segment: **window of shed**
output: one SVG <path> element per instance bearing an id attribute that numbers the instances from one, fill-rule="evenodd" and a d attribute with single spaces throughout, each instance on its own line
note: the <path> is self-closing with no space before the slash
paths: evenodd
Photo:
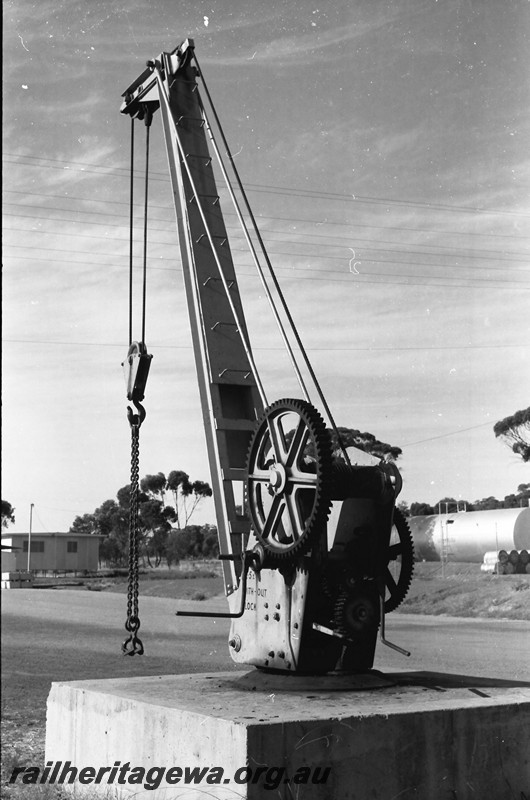
<path id="1" fill-rule="evenodd" d="M 31 553 L 44 553 L 44 547 L 45 543 L 42 541 L 31 541 Z M 28 552 L 28 539 L 23 542 L 23 552 L 26 553 Z"/>
<path id="2" fill-rule="evenodd" d="M 68 541 L 67 544 L 67 553 L 77 553 L 78 551 L 78 542 L 74 541 Z"/>

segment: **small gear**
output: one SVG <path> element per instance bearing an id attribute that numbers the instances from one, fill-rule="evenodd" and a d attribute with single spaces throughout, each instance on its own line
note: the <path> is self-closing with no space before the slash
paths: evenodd
<path id="1" fill-rule="evenodd" d="M 394 517 L 388 553 L 389 557 L 385 575 L 385 613 L 395 610 L 405 598 L 411 583 L 414 567 L 414 548 L 412 535 L 406 519 L 400 510 L 396 508 L 394 512 Z"/>
<path id="2" fill-rule="evenodd" d="M 379 607 L 378 594 L 375 586 L 371 587 L 365 582 L 360 584 L 351 591 L 343 590 L 340 594 L 335 604 L 334 617 L 335 629 L 339 634 L 349 637 L 361 637 L 374 632 L 379 627 Z"/>
<path id="3" fill-rule="evenodd" d="M 246 489 L 248 509 L 255 534 L 272 558 L 281 560 L 297 557 L 307 552 L 324 528 L 330 511 L 331 443 L 322 418 L 317 410 L 305 400 L 286 399 L 275 402 L 263 413 L 252 438 L 248 454 Z"/>

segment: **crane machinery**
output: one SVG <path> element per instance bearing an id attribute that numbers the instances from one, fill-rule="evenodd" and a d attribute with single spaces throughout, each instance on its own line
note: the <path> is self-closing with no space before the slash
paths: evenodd
<path id="1" fill-rule="evenodd" d="M 328 405 L 304 349 L 257 227 L 196 55 L 193 39 L 188 39 L 171 52 L 162 52 L 124 92 L 121 113 L 148 125 L 159 110 L 167 150 L 182 266 L 215 505 L 220 553 L 229 612 L 217 615 L 230 617 L 229 651 L 234 662 L 283 673 L 322 675 L 338 671 L 364 672 L 372 669 L 377 638 L 408 656 L 408 652 L 385 640 L 385 614 L 397 607 L 409 589 L 413 566 L 413 543 L 405 520 L 395 506 L 402 483 L 396 464 L 343 444 Z M 215 158 L 236 213 L 297 378 L 303 397 L 268 400 L 253 355 L 212 162 Z M 143 411 L 141 404 L 151 358 L 143 341 L 131 342 L 127 358 L 128 396 L 140 411 L 133 419 L 138 429 Z M 307 383 L 318 400 L 313 405 Z"/>

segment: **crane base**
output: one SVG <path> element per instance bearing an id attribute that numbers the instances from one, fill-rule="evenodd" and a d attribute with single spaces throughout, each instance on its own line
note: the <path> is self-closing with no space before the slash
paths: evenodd
<path id="1" fill-rule="evenodd" d="M 48 702 L 45 759 L 56 782 L 76 791 L 76 797 L 95 796 L 95 791 L 106 797 L 195 800 L 214 797 L 223 800 L 302 797 L 306 800 L 416 799 L 445 800 L 449 797 L 524 797 L 530 792 L 530 683 L 421 672 L 368 673 L 362 681 L 358 675 L 315 678 L 273 676 L 252 671 L 53 683 Z"/>

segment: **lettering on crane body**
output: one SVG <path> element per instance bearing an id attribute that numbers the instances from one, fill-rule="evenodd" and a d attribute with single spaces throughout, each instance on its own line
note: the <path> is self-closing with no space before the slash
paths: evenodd
<path id="1" fill-rule="evenodd" d="M 256 595 L 257 597 L 261 597 L 266 598 L 267 594 L 267 589 L 265 588 L 261 588 L 257 587 L 255 591 L 253 587 L 247 586 L 246 591 L 246 595 L 249 596 Z"/>

